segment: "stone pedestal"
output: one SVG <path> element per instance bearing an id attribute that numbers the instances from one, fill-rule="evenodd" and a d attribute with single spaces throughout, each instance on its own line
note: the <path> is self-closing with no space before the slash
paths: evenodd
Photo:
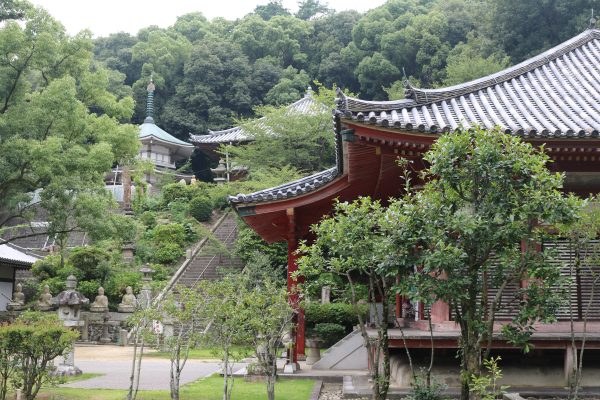
<path id="1" fill-rule="evenodd" d="M 308 350 L 306 358 L 306 364 L 311 365 L 315 363 L 320 360 L 320 349 L 322 342 L 317 339 L 306 339 L 306 347 Z"/>
<path id="2" fill-rule="evenodd" d="M 283 373 L 288 374 L 292 374 L 296 372 L 300 369 L 297 363 L 289 363 L 289 362 L 285 364 L 283 371 Z"/>
<path id="3" fill-rule="evenodd" d="M 331 289 L 331 287 L 329 286 L 323 286 L 321 289 L 321 303 L 324 304 L 330 303 Z"/>
<path id="4" fill-rule="evenodd" d="M 74 349 L 71 350 L 56 367 L 55 374 L 61 376 L 76 376 L 82 374 L 82 372 L 79 368 L 74 365 Z"/>

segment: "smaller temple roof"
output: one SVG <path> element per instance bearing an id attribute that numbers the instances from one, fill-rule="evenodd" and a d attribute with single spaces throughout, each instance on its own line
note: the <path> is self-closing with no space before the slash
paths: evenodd
<path id="1" fill-rule="evenodd" d="M 26 253 L 26 250 L 12 244 L 6 243 L 0 245 L 0 262 L 17 266 L 24 267 L 29 267 L 41 258 Z"/>
<path id="2" fill-rule="evenodd" d="M 515 66 L 485 77 L 451 87 L 436 89 L 417 89 L 407 83 L 406 99 L 394 101 L 368 101 L 347 97 L 339 92 L 338 109 L 344 118 L 353 122 L 374 125 L 390 129 L 436 134 L 476 125 L 489 129 L 499 125 L 506 133 L 531 138 L 579 138 L 598 137 L 600 130 L 600 30 L 589 29 L 575 37 Z"/>
<path id="3" fill-rule="evenodd" d="M 164 142 L 180 146 L 193 148 L 193 145 L 176 138 L 165 131 L 156 125 L 155 124 L 153 119 L 148 123 L 149 118 L 146 118 L 144 122 L 140 127 L 140 140 L 151 138 Z"/>
<path id="4" fill-rule="evenodd" d="M 323 186 L 332 181 L 338 176 L 338 168 L 337 166 L 300 179 L 278 186 L 248 194 L 239 194 L 235 196 L 229 196 L 228 201 L 233 204 L 245 204 L 287 199 L 311 192 L 318 188 Z"/>
<path id="5" fill-rule="evenodd" d="M 245 142 L 253 140 L 244 132 L 243 127 L 237 126 L 225 130 L 213 131 L 209 130 L 209 133 L 205 135 L 194 135 L 190 134 L 190 142 L 197 144 L 216 144 L 236 142 Z M 312 90 L 309 86 L 303 98 L 289 105 L 288 109 L 297 111 L 303 114 L 308 114 L 316 103 L 312 95 Z"/>

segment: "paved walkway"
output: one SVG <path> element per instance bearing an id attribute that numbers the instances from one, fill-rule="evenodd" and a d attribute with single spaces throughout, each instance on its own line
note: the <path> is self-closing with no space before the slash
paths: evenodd
<path id="1" fill-rule="evenodd" d="M 105 346 L 75 346 L 75 365 L 85 373 L 99 373 L 104 375 L 90 379 L 66 384 L 63 387 L 82 388 L 128 389 L 132 363 L 133 347 Z M 144 357 L 142 361 L 139 390 L 169 390 L 169 376 L 170 364 L 168 359 L 164 359 L 152 357 Z M 189 360 L 182 373 L 181 380 L 182 385 L 213 374 L 218 371 L 220 367 L 218 362 L 206 362 L 199 360 Z"/>

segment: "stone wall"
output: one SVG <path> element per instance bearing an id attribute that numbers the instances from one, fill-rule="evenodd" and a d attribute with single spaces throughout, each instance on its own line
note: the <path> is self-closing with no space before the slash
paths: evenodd
<path id="1" fill-rule="evenodd" d="M 110 312 L 106 313 L 97 313 L 86 311 L 81 311 L 81 318 L 84 323 L 81 329 L 80 334 L 79 342 L 94 343 L 100 343 L 105 323 L 104 320 L 105 315 L 109 316 L 106 322 L 108 326 L 108 336 L 110 339 L 110 343 L 116 344 L 119 343 L 120 331 L 127 328 L 127 319 L 133 314 L 129 313 Z M 5 311 L 0 313 L 0 322 L 9 322 L 15 319 L 21 312 L 11 312 Z M 56 313 L 56 310 L 46 312 L 50 312 Z"/>

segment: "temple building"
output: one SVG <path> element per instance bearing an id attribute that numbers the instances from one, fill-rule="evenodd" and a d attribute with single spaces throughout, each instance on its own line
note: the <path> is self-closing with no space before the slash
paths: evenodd
<path id="1" fill-rule="evenodd" d="M 565 173 L 564 191 L 586 195 L 600 192 L 600 30 L 589 29 L 577 36 L 541 54 L 500 72 L 464 84 L 438 89 L 419 89 L 407 84 L 405 98 L 397 101 L 367 101 L 339 94 L 337 107 L 334 111 L 334 133 L 337 143 L 337 163 L 332 168 L 302 179 L 269 189 L 230 197 L 229 201 L 248 225 L 268 242 L 286 241 L 288 245 L 288 284 L 291 289 L 295 283 L 290 275 L 297 269 L 295 253 L 299 240 L 310 239 L 309 228 L 332 211 L 334 199 L 349 202 L 363 195 L 382 200 L 401 195 L 401 172 L 396 161 L 399 157 L 410 159 L 416 168 L 424 168 L 423 156 L 439 136 L 459 129 L 477 126 L 489 129 L 499 126 L 507 135 L 514 135 L 535 146 L 542 146 L 553 162 L 548 166 L 551 170 Z M 568 306 L 578 310 L 591 297 L 591 276 L 582 276 L 572 288 L 571 301 L 559 314 L 557 323 L 539 326 L 531 338 L 534 349 L 565 358 L 565 371 L 569 366 L 569 342 Z M 436 349 L 456 349 L 458 345 L 458 332 L 452 329 L 451 313 L 447 304 L 436 302 L 431 311 L 431 320 L 445 332 L 436 332 Z M 407 346 L 413 348 L 428 348 L 429 334 L 420 330 L 419 320 L 425 313 L 418 313 L 405 333 Z M 591 310 L 588 332 L 600 332 L 600 300 L 596 300 Z M 296 356 L 304 354 L 304 320 L 300 312 L 296 332 Z M 398 331 L 391 329 L 391 347 L 402 348 L 403 343 Z M 600 335 L 588 335 L 587 348 L 600 349 Z M 508 343 L 496 339 L 492 345 L 499 348 L 512 348 Z M 566 247 L 559 245 L 560 256 L 567 260 Z M 510 319 L 511 313 L 498 316 L 500 320 Z M 401 305 L 397 304 L 396 311 L 400 317 Z M 575 321 L 576 329 L 581 329 L 581 322 Z M 576 320 L 582 317 L 575 311 Z"/>
<path id="2" fill-rule="evenodd" d="M 199 135 L 190 134 L 190 142 L 201 152 L 213 161 L 219 161 L 226 169 L 225 174 L 227 181 L 238 179 L 246 174 L 246 169 L 242 166 L 231 165 L 226 148 L 223 155 L 218 149 L 223 145 L 239 145 L 248 143 L 253 140 L 250 134 L 244 131 L 243 127 L 239 126 L 235 126 L 224 130 L 214 131 L 209 130 L 209 134 Z M 291 111 L 298 112 L 302 114 L 309 114 L 314 108 L 316 103 L 313 94 L 312 88 L 309 86 L 304 96 L 299 100 L 291 104 L 287 108 Z M 213 171 L 213 175 L 218 178 L 217 173 Z M 266 117 L 262 117 L 260 120 Z"/>
<path id="3" fill-rule="evenodd" d="M 155 87 L 154 83 L 151 81 L 147 88 L 148 94 L 147 100 L 146 117 L 144 121 L 140 126 L 140 133 L 139 137 L 142 145 L 139 155 L 140 159 L 150 160 L 155 165 L 155 172 L 159 173 L 163 173 L 168 170 L 175 171 L 177 163 L 186 161 L 191 155 L 194 149 L 194 145 L 178 139 L 156 125 L 153 117 L 154 113 L 154 107 L 153 102 Z M 192 175 L 187 175 L 177 174 L 178 179 L 180 177 L 189 180 Z"/>
<path id="4" fill-rule="evenodd" d="M 152 185 L 165 173 L 173 173 L 177 180 L 185 180 L 188 184 L 192 179 L 194 174 L 183 174 L 176 171 L 179 166 L 189 159 L 194 150 L 194 145 L 178 139 L 155 124 L 154 116 L 154 96 L 155 86 L 152 80 L 147 87 L 147 94 L 146 117 L 139 127 L 139 138 L 141 145 L 138 159 L 151 161 L 155 173 L 146 175 L 146 182 Z M 130 204 L 133 195 L 132 186 L 123 185 L 123 180 L 130 180 L 128 170 L 124 171 L 122 166 L 117 165 L 106 178 L 106 187 L 113 195 L 118 202 L 124 204 Z"/>
<path id="5" fill-rule="evenodd" d="M 42 258 L 12 243 L 0 243 L 0 311 L 6 310 L 7 304 L 11 301 L 15 287 L 15 282 L 18 277 L 18 272 L 24 270 L 29 270 L 36 261 Z"/>

